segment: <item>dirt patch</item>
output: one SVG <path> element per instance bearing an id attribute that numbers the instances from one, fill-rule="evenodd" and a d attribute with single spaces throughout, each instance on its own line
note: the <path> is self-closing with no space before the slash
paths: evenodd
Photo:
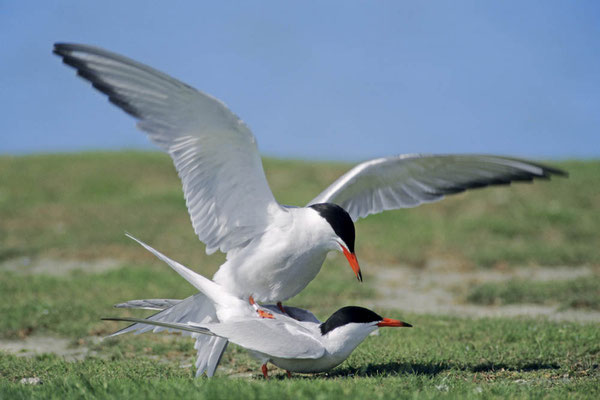
<path id="1" fill-rule="evenodd" d="M 21 340 L 0 340 L 0 351 L 14 354 L 23 357 L 32 357 L 37 355 L 50 353 L 58 355 L 69 361 L 76 361 L 85 359 L 89 355 L 96 352 L 91 351 L 87 346 L 78 345 L 74 345 L 72 340 L 45 336 L 31 336 Z M 99 341 L 99 338 L 90 338 L 94 341 Z"/>
<path id="2" fill-rule="evenodd" d="M 114 259 L 103 259 L 91 261 L 65 260 L 56 259 L 38 258 L 23 257 L 4 262 L 0 264 L 0 271 L 9 271 L 27 274 L 40 274 L 56 276 L 63 276 L 75 271 L 81 271 L 87 273 L 100 273 L 118 268 L 123 265 L 122 261 Z"/>
<path id="3" fill-rule="evenodd" d="M 499 270 L 465 270 L 455 265 L 445 263 L 443 260 L 432 260 L 423 269 L 404 265 L 380 267 L 370 266 L 376 275 L 375 283 L 378 293 L 378 299 L 373 302 L 374 306 L 386 308 L 399 308 L 416 313 L 438 314 L 474 317 L 544 317 L 557 321 L 600 322 L 600 312 L 587 310 L 564 310 L 557 306 L 527 304 L 494 306 L 465 304 L 463 299 L 469 288 L 474 285 L 489 282 L 500 282 L 515 279 L 542 281 L 569 280 L 598 274 L 598 269 L 587 266 L 577 267 L 534 267 L 510 268 Z"/>

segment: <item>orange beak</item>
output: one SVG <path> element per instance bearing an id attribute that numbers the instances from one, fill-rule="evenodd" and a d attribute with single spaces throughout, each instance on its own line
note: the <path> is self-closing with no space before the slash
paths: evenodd
<path id="1" fill-rule="evenodd" d="M 360 268 L 355 254 L 350 252 L 346 247 L 340 244 L 344 254 L 348 261 L 358 280 L 358 281 L 362 282 L 362 276 Z"/>
<path id="2" fill-rule="evenodd" d="M 379 327 L 412 327 L 412 325 L 402 321 L 388 318 L 384 318 L 384 319 L 376 325 Z"/>

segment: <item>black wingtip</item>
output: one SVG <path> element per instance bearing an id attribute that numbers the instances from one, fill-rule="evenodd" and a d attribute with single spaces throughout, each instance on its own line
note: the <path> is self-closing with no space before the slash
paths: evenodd
<path id="1" fill-rule="evenodd" d="M 569 177 L 569 173 L 566 171 L 559 168 L 540 163 L 527 161 L 530 164 L 542 169 L 542 176 L 535 176 L 535 178 L 545 178 L 549 179 L 552 176 Z"/>
<path id="2" fill-rule="evenodd" d="M 545 171 L 550 172 L 550 175 L 554 175 L 562 177 L 567 178 L 569 177 L 569 173 L 566 171 L 561 169 L 550 167 L 545 167 L 544 173 Z"/>
<path id="3" fill-rule="evenodd" d="M 131 102 L 128 98 L 123 96 L 111 85 L 106 83 L 101 75 L 95 70 L 89 66 L 87 61 L 78 57 L 74 53 L 78 51 L 84 51 L 93 54 L 100 49 L 91 46 L 63 43 L 55 43 L 53 53 L 62 58 L 62 63 L 76 69 L 78 76 L 91 83 L 93 87 L 102 93 L 108 96 L 109 101 L 130 115 L 138 119 L 142 119 L 142 113 Z"/>
<path id="4" fill-rule="evenodd" d="M 63 57 L 67 55 L 69 51 L 70 44 L 61 42 L 55 42 L 53 46 L 53 50 L 52 52 L 57 55 Z"/>

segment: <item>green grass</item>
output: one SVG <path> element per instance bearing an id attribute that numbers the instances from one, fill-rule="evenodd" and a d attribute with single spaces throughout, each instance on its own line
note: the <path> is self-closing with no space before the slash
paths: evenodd
<path id="1" fill-rule="evenodd" d="M 193 288 L 178 276 L 167 271 L 162 272 L 152 268 L 142 267 L 120 269 L 101 274 L 90 274 L 76 273 L 63 277 L 57 277 L 41 275 L 23 275 L 11 273 L 5 274 L 0 282 L 0 291 L 3 301 L 0 307 L 3 323 L 0 336 L 7 338 L 15 338 L 33 333 L 40 334 L 49 334 L 70 337 L 82 337 L 88 335 L 109 332 L 100 328 L 105 325 L 98 318 L 113 312 L 112 306 L 120 300 L 145 297 L 149 294 L 159 297 L 171 297 L 175 294 L 185 296 L 193 293 Z"/>
<path id="2" fill-rule="evenodd" d="M 482 397 L 546 397 L 562 398 L 569 396 L 594 398 L 600 394 L 598 356 L 600 349 L 600 333 L 597 326 L 522 320 L 488 319 L 475 320 L 404 315 L 416 328 L 382 330 L 381 336 L 368 338 L 342 366 L 327 374 L 299 375 L 289 381 L 280 370 L 271 371 L 272 378 L 268 383 L 259 378 L 257 363 L 247 360 L 247 356 L 225 361 L 228 367 L 243 371 L 252 368 L 255 373 L 253 380 L 221 378 L 194 380 L 191 368 L 180 368 L 178 360 L 170 361 L 166 358 L 159 362 L 150 358 L 150 354 L 141 350 L 149 338 L 159 335 L 143 335 L 132 344 L 132 340 L 120 340 L 118 346 L 126 349 L 133 346 L 138 350 L 111 353 L 109 358 L 94 357 L 82 362 L 70 363 L 53 356 L 43 356 L 33 359 L 4 356 L 0 359 L 0 397 L 4 398 L 125 397 L 161 398 L 166 397 L 223 398 L 411 398 L 415 396 L 430 398 L 442 396 L 475 398 Z M 29 386 L 18 383 L 23 377 L 39 377 L 44 384 L 37 386 Z M 152 349 L 151 355 L 166 355 L 174 346 L 158 346 Z"/>
<path id="3" fill-rule="evenodd" d="M 193 232 L 185 206 L 179 181 L 169 158 L 161 153 L 120 152 L 16 157 L 0 157 L 1 184 L 0 195 L 0 260 L 24 256 L 75 258 L 117 257 L 129 261 L 151 260 L 145 251 L 122 235 L 127 230 L 187 265 L 198 266 L 204 273 L 212 273 L 223 262 L 223 257 L 207 257 Z M 450 197 L 444 201 L 411 209 L 392 211 L 369 217 L 357 223 L 357 252 L 359 259 L 373 262 L 423 264 L 430 258 L 450 255 L 464 264 L 478 266 L 511 265 L 561 265 L 600 264 L 600 248 L 597 244 L 600 215 L 600 161 L 574 162 L 551 163 L 570 172 L 570 178 L 472 191 Z M 284 204 L 303 205 L 349 168 L 346 164 L 314 163 L 265 159 L 265 170 L 277 199 Z"/>
<path id="4" fill-rule="evenodd" d="M 91 348 L 93 355 L 80 362 L 69 362 L 49 354 L 27 359 L 0 352 L 0 398 L 169 398 L 173 397 L 216 398 L 458 398 L 566 398 L 599 398 L 600 331 L 597 324 L 557 323 L 533 319 L 470 319 L 411 314 L 409 310 L 376 310 L 384 315 L 413 323 L 414 329 L 384 329 L 380 337 L 369 337 L 344 364 L 329 373 L 312 376 L 297 375 L 290 381 L 278 370 L 272 370 L 273 379 L 265 383 L 258 373 L 258 364 L 245 351 L 230 345 L 222 361 L 220 378 L 193 380 L 193 342 L 170 335 L 125 336 L 96 343 L 92 338 L 117 330 L 122 324 L 99 320 L 104 316 L 147 315 L 145 311 L 114 310 L 112 304 L 135 298 L 161 297 L 184 298 L 195 290 L 169 268 L 122 234 L 127 230 L 178 261 L 208 276 L 225 260 L 222 255 L 207 256 L 191 228 L 179 181 L 167 156 L 158 153 L 122 152 L 0 157 L 0 260 L 26 264 L 31 260 L 117 260 L 120 267 L 100 273 L 72 272 L 62 276 L 38 275 L 0 270 L 0 340 L 39 335 L 64 337 Z M 570 178 L 478 191 L 453 196 L 439 203 L 372 216 L 357 223 L 357 252 L 366 282 L 358 285 L 343 256 L 337 255 L 327 260 L 318 277 L 289 304 L 310 308 L 322 319 L 344 304 L 367 305 L 376 294 L 369 265 L 408 263 L 420 268 L 431 259 L 449 259 L 465 268 L 570 265 L 599 265 L 598 227 L 600 223 L 600 161 L 554 163 L 570 172 Z M 349 165 L 265 159 L 265 170 L 276 196 L 282 203 L 303 205 L 346 170 Z M 483 302 L 528 302 L 551 297 L 570 307 L 584 304 L 571 301 L 581 295 L 597 310 L 598 279 L 594 278 L 561 283 L 511 284 L 508 296 L 493 286 L 481 287 Z M 21 385 L 20 379 L 34 376 L 42 379 L 43 385 Z M 252 378 L 230 378 L 226 375 L 253 372 Z"/>
<path id="5" fill-rule="evenodd" d="M 517 279 L 501 283 L 486 283 L 478 285 L 472 288 L 466 298 L 469 302 L 488 305 L 517 304 L 522 303 L 552 305 L 557 305 L 564 309 L 571 308 L 578 308 L 600 310 L 600 277 L 595 276 L 562 281 L 537 282 Z"/>

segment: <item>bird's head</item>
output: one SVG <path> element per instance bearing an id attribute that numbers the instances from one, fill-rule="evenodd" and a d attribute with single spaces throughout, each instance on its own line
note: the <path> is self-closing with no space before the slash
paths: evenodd
<path id="1" fill-rule="evenodd" d="M 354 306 L 347 306 L 338 310 L 329 317 L 325 322 L 320 325 L 320 329 L 323 336 L 338 328 L 345 327 L 351 324 L 356 324 L 357 326 L 361 326 L 372 331 L 379 327 L 412 327 L 412 325 L 396 319 L 385 318 L 370 310 L 362 307 Z"/>
<path id="2" fill-rule="evenodd" d="M 330 316 L 325 322 L 320 325 L 320 330 L 329 352 L 345 358 L 371 333 L 381 327 L 411 327 L 412 325 L 402 321 L 393 319 L 385 318 L 372 311 L 365 308 L 354 306 L 348 306 L 340 309 Z"/>
<path id="3" fill-rule="evenodd" d="M 355 228 L 352 219 L 346 210 L 336 204 L 328 203 L 312 204 L 310 208 L 314 209 L 331 227 L 331 239 L 332 249 L 342 252 L 347 259 L 358 280 L 362 282 L 362 274 L 354 251 L 355 237 Z"/>

